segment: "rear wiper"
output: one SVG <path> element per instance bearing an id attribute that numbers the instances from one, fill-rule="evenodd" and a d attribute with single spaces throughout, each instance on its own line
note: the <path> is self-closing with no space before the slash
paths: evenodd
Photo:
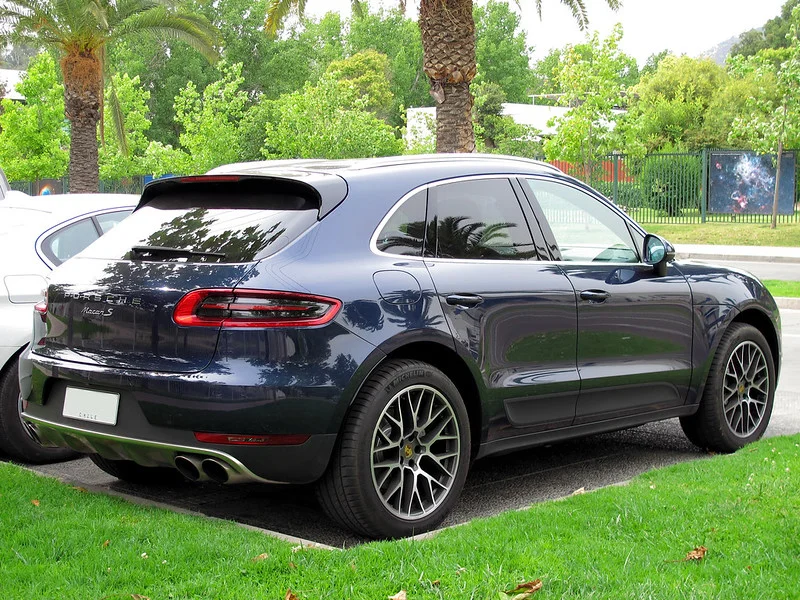
<path id="1" fill-rule="evenodd" d="M 224 253 L 214 252 L 197 251 L 178 248 L 159 246 L 134 246 L 131 250 L 130 260 L 142 260 L 148 258 L 181 258 L 204 257 L 225 259 L 226 255 Z"/>

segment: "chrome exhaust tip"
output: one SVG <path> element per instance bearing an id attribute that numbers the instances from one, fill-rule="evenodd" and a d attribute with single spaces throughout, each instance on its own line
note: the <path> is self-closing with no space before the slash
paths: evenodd
<path id="1" fill-rule="evenodd" d="M 202 469 L 205 476 L 214 481 L 221 484 L 227 484 L 238 483 L 247 480 L 248 477 L 236 471 L 224 462 L 214 458 L 207 458 L 202 461 Z"/>
<path id="2" fill-rule="evenodd" d="M 178 455 L 174 460 L 174 464 L 177 470 L 188 480 L 194 482 L 204 481 L 208 479 L 202 468 L 202 461 L 200 458 L 184 455 Z"/>

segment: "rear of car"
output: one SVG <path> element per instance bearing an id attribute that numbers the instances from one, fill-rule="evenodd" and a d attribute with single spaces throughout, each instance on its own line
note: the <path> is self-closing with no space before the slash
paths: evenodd
<path id="1" fill-rule="evenodd" d="M 335 321 L 342 302 L 306 292 L 271 267 L 275 262 L 298 260 L 303 251 L 301 240 L 312 235 L 329 203 L 343 200 L 346 189 L 340 177 L 320 176 L 316 184 L 279 178 L 224 176 L 192 178 L 150 184 L 138 208 L 117 230 L 65 265 L 48 289 L 47 336 L 33 347 L 30 391 L 25 389 L 26 417 L 33 424 L 41 441 L 97 455 L 108 461 L 132 461 L 144 467 L 176 467 L 189 478 L 231 482 L 245 479 L 296 482 L 314 481 L 323 473 L 337 434 L 329 427 L 340 389 L 318 374 L 333 340 L 370 347 Z M 239 281 L 261 271 L 259 289 L 240 289 Z"/>

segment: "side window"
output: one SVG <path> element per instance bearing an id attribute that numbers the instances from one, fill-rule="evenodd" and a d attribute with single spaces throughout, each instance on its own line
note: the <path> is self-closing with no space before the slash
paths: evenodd
<path id="1" fill-rule="evenodd" d="M 427 192 L 423 190 L 406 200 L 392 215 L 378 234 L 376 245 L 378 250 L 388 253 L 409 256 L 422 256 L 425 237 L 426 207 Z"/>
<path id="2" fill-rule="evenodd" d="M 100 237 L 91 218 L 87 218 L 70 225 L 52 234 L 45 239 L 42 245 L 43 252 L 54 264 L 59 265 L 84 249 L 95 240 Z"/>
<path id="3" fill-rule="evenodd" d="M 538 258 L 528 225 L 518 200 L 508 179 L 486 179 L 452 183 L 431 188 L 431 212 L 436 215 L 436 257 L 464 259 L 510 259 L 525 260 Z"/>
<path id="4" fill-rule="evenodd" d="M 561 252 L 562 260 L 570 262 L 601 262 L 634 263 L 639 262 L 639 255 L 624 219 L 610 208 L 597 199 L 573 187 L 556 182 L 536 179 L 525 179 L 528 185 L 545 216 Z"/>
<path id="5" fill-rule="evenodd" d="M 117 211 L 96 215 L 95 218 L 103 234 L 106 234 L 128 216 L 131 214 L 132 210 L 125 210 L 123 211 Z"/>

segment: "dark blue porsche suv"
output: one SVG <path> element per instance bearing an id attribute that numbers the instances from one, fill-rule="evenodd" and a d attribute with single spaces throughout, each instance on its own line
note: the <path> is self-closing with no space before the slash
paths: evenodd
<path id="1" fill-rule="evenodd" d="M 488 455 L 677 416 L 692 442 L 715 451 L 732 451 L 762 436 L 770 418 L 780 359 L 780 312 L 761 282 L 744 272 L 674 261 L 674 249 L 663 239 L 647 234 L 607 199 L 549 165 L 511 157 L 438 155 L 345 161 L 284 161 L 230 165 L 203 176 L 157 181 L 147 186 L 133 216 L 56 272 L 41 314 L 47 332 L 34 341 L 23 368 L 21 405 L 33 435 L 42 443 L 87 452 L 100 468 L 126 481 L 154 481 L 180 473 L 191 480 L 316 483 L 321 506 L 338 522 L 366 536 L 397 537 L 436 527 L 457 500 L 472 460 Z"/>

